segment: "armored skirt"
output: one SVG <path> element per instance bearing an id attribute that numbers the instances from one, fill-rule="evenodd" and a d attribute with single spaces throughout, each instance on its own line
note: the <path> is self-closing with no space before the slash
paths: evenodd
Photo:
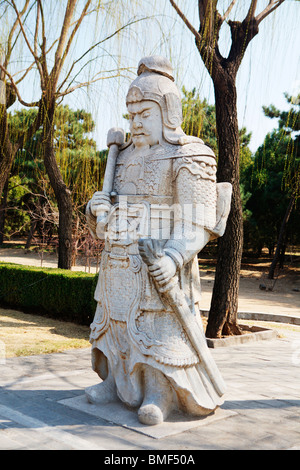
<path id="1" fill-rule="evenodd" d="M 169 307 L 162 304 L 148 271 L 138 255 L 119 254 L 127 250 L 119 248 L 111 253 L 103 252 L 98 284 L 96 292 L 97 308 L 94 320 L 91 326 L 92 358 L 93 368 L 104 381 L 109 372 L 114 378 L 119 398 L 129 406 L 136 407 L 140 405 L 143 399 L 143 383 L 142 372 L 145 365 L 161 371 L 171 384 L 175 401 L 181 410 L 191 415 L 205 415 L 212 411 L 224 401 L 216 390 L 201 360 L 197 355 L 176 315 Z M 184 272 L 178 274 L 178 281 L 186 294 L 194 301 L 198 293 L 192 290 L 198 274 L 197 258 L 184 267 Z M 189 304 L 198 320 L 199 329 L 203 330 L 198 304 Z M 190 285 L 182 285 L 185 279 L 190 279 Z M 118 274 L 122 271 L 122 277 Z M 205 337 L 203 332 L 203 342 Z"/>

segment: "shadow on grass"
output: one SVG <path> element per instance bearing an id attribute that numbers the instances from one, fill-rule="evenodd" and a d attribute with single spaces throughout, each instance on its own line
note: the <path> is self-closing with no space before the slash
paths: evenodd
<path id="1" fill-rule="evenodd" d="M 35 329 L 43 329 L 51 335 L 59 335 L 67 338 L 88 340 L 89 336 L 89 326 L 81 325 L 75 323 L 63 321 L 30 313 L 26 313 L 13 309 L 7 308 L 0 308 L 0 328 L 10 328 L 15 331 L 19 329 L 28 331 L 33 333 Z"/>

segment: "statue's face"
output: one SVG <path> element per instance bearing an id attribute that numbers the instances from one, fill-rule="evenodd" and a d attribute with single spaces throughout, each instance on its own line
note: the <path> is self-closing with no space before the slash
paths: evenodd
<path id="1" fill-rule="evenodd" d="M 163 125 L 161 111 L 159 106 L 157 103 L 150 101 L 140 101 L 142 102 L 130 103 L 127 106 L 130 118 L 130 128 L 133 144 L 138 148 L 155 145 L 161 142 L 163 134 L 162 133 Z"/>

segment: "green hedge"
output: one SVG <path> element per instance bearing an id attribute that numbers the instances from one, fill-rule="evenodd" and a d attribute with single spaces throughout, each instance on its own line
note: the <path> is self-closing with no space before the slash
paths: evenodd
<path id="1" fill-rule="evenodd" d="M 0 304 L 3 306 L 17 308 L 27 311 L 33 312 L 53 318 L 88 325 L 92 322 L 96 306 L 94 299 L 94 292 L 96 287 L 97 275 L 50 268 L 39 268 L 13 264 L 4 263 L 0 263 Z"/>

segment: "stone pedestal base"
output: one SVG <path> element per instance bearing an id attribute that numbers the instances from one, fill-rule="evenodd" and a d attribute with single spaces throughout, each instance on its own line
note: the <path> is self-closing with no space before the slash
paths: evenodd
<path id="1" fill-rule="evenodd" d="M 219 408 L 212 414 L 206 417 L 200 418 L 188 417 L 178 412 L 172 413 L 165 422 L 154 426 L 149 426 L 141 424 L 138 419 L 137 410 L 128 409 L 122 402 L 115 402 L 104 405 L 93 405 L 88 402 L 85 395 L 81 395 L 77 397 L 63 400 L 58 402 L 73 409 L 76 409 L 91 415 L 132 430 L 146 435 L 155 439 L 158 439 L 181 433 L 191 429 L 209 424 L 217 420 L 221 420 L 237 414 L 230 410 L 226 410 Z"/>

